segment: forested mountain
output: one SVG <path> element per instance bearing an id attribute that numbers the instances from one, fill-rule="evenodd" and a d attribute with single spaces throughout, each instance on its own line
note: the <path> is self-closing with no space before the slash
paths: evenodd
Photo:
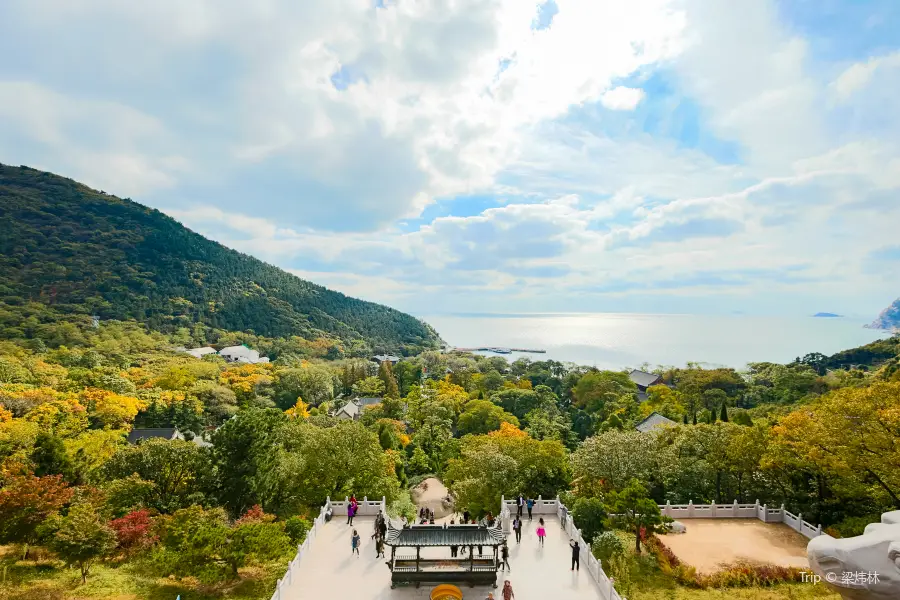
<path id="1" fill-rule="evenodd" d="M 375 350 L 411 353 L 438 345 L 437 333 L 425 323 L 405 313 L 378 304 L 362 301 L 308 282 L 275 267 L 204 238 L 157 210 L 91 189 L 72 180 L 25 167 L 0 166 L 0 301 L 10 306 L 36 300 L 61 313 L 97 314 L 102 318 L 135 319 L 163 332 L 195 323 L 232 331 L 248 331 L 270 337 L 300 336 L 309 339 L 330 336 L 358 346 L 364 343 Z"/>

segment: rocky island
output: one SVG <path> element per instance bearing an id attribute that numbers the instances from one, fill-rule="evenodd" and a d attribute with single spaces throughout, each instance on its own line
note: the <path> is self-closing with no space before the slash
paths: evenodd
<path id="1" fill-rule="evenodd" d="M 900 329 L 900 297 L 892 303 L 892 304 L 882 311 L 876 319 L 868 327 L 872 329 L 876 329 L 895 330 Z"/>

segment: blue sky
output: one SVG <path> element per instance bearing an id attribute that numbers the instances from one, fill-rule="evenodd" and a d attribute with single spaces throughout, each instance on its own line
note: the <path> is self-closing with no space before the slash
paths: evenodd
<path id="1" fill-rule="evenodd" d="M 900 294 L 900 114 L 893 107 L 900 96 L 900 6 L 893 0 L 547 0 L 348 0 L 242 3 L 209 0 L 124 3 L 111 0 L 9 0 L 0 7 L 0 162 L 46 169 L 163 210 L 196 231 L 324 285 L 416 313 L 627 311 L 804 315 L 825 310 L 869 319 Z"/>

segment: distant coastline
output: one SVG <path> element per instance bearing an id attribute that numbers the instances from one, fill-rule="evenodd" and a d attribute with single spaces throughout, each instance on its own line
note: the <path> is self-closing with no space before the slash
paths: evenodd
<path id="1" fill-rule="evenodd" d="M 811 316 L 821 318 L 841 318 L 844 316 L 838 314 L 826 312 L 819 312 Z"/>

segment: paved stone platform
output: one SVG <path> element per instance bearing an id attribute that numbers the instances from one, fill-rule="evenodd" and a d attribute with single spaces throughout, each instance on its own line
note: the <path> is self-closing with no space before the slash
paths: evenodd
<path id="1" fill-rule="evenodd" d="M 428 598 L 432 586 L 390 588 L 390 572 L 383 558 L 376 559 L 374 542 L 371 538 L 374 528 L 374 518 L 355 518 L 353 527 L 345 524 L 346 517 L 336 517 L 333 521 L 325 525 L 315 538 L 299 566 L 297 582 L 282 600 L 323 600 L 327 598 L 370 600 L 398 600 Z M 535 529 L 538 521 L 525 522 L 521 544 L 516 545 L 514 535 L 509 536 L 511 572 L 498 572 L 498 586 L 496 590 L 486 587 L 462 588 L 465 600 L 484 600 L 489 591 L 494 591 L 497 600 L 505 578 L 511 581 L 517 600 L 598 600 L 599 591 L 589 573 L 584 570 L 577 572 L 570 571 L 570 557 L 569 540 L 556 517 L 545 517 L 547 536 L 544 547 L 539 547 Z M 351 530 L 357 529 L 363 541 L 359 557 L 351 554 Z M 444 552 L 449 558 L 449 549 L 435 549 L 430 552 Z M 386 555 L 390 557 L 390 548 L 386 548 Z"/>

